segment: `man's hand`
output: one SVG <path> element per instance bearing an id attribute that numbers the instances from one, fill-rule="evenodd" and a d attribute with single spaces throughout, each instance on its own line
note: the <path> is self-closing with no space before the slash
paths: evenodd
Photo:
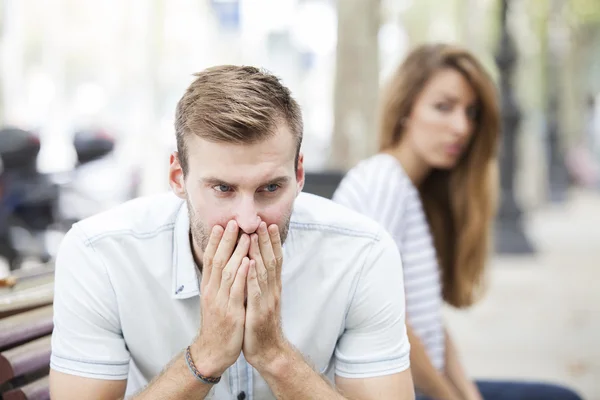
<path id="1" fill-rule="evenodd" d="M 283 259 L 282 246 L 278 228 L 275 224 L 268 226 L 264 221 L 259 224 L 258 232 L 251 235 L 250 252 L 250 264 L 247 279 L 247 288 L 248 294 L 243 346 L 244 356 L 249 363 L 259 370 L 273 362 L 282 351 L 289 347 L 283 335 L 281 324 L 280 300 L 281 296 L 281 270 Z"/>
<path id="2" fill-rule="evenodd" d="M 191 349 L 193 360 L 199 372 L 207 377 L 218 377 L 237 360 L 241 352 L 244 335 L 245 310 L 244 305 L 246 280 L 251 261 L 247 256 L 250 245 L 250 238 L 247 234 L 242 234 L 236 247 L 236 240 L 238 236 L 238 224 L 234 221 L 230 221 L 225 230 L 220 226 L 213 227 L 210 238 L 203 257 L 203 273 L 201 285 L 201 326 L 199 335 L 192 345 Z"/>

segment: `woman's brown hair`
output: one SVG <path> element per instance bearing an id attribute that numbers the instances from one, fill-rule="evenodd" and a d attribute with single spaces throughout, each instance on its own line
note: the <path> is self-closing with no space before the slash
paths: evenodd
<path id="1" fill-rule="evenodd" d="M 395 147 L 401 139 L 403 131 L 403 121 L 408 117 L 417 98 L 430 78 L 441 69 L 451 68 L 462 74 L 470 84 L 476 93 L 478 101 L 478 111 L 475 130 L 468 148 L 456 166 L 450 170 L 434 169 L 418 187 L 432 233 L 441 268 L 444 300 L 455 307 L 470 306 L 475 300 L 482 283 L 484 266 L 487 259 L 490 229 L 496 207 L 497 185 L 497 151 L 500 126 L 496 89 L 491 78 L 476 58 L 463 48 L 444 44 L 431 44 L 421 46 L 413 50 L 398 69 L 384 91 L 380 111 L 379 146 L 381 151 L 387 151 Z"/>

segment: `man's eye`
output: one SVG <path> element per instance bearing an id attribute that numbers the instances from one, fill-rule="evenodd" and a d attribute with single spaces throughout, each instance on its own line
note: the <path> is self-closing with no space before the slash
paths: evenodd
<path id="1" fill-rule="evenodd" d="M 266 186 L 264 188 L 266 192 L 270 192 L 271 193 L 277 191 L 279 189 L 279 185 L 275 184 L 270 184 Z"/>
<path id="2" fill-rule="evenodd" d="M 231 186 L 223 184 L 218 185 L 214 186 L 214 189 L 219 192 L 223 192 L 223 193 L 231 191 Z"/>

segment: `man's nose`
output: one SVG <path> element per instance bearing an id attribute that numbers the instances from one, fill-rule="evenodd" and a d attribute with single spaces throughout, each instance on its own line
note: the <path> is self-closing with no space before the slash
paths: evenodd
<path id="1" fill-rule="evenodd" d="M 241 231 L 247 234 L 250 234 L 256 232 L 261 220 L 258 214 L 257 208 L 252 198 L 244 198 L 239 202 L 238 207 L 236 211 L 236 220 Z"/>

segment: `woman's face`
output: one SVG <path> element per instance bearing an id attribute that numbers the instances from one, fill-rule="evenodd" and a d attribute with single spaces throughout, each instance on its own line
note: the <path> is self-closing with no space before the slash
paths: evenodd
<path id="1" fill-rule="evenodd" d="M 472 87 L 460 72 L 451 68 L 444 68 L 436 73 L 431 77 L 417 97 L 410 114 L 404 122 L 404 130 L 400 146 L 407 146 L 414 156 L 430 168 L 449 169 L 455 166 L 468 146 L 475 129 L 475 122 L 477 115 L 477 97 Z"/>

